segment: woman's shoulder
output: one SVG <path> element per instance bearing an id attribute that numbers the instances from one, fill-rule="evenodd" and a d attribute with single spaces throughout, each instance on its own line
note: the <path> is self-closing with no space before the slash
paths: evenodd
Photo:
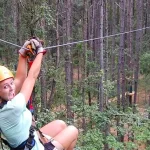
<path id="1" fill-rule="evenodd" d="M 6 106 L 8 109 L 13 108 L 15 110 L 20 111 L 18 110 L 22 111 L 26 108 L 26 104 L 24 95 L 22 93 L 18 93 L 13 99 L 7 102 L 7 106 Z"/>

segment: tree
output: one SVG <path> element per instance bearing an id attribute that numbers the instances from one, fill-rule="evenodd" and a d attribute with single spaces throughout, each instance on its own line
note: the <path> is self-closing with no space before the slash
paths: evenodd
<path id="1" fill-rule="evenodd" d="M 125 74 L 124 70 L 125 72 L 124 67 L 125 64 L 124 60 L 124 56 L 125 42 L 124 44 L 125 39 L 125 35 L 124 34 L 120 35 L 120 47 L 119 51 L 118 66 L 118 70 L 117 85 L 117 95 L 118 107 L 120 107 L 120 103 L 124 110 L 125 106 L 125 85 L 124 87 L 125 81 Z M 125 2 L 126 1 L 122 0 L 120 2 L 120 31 L 122 34 L 125 30 L 125 22 L 124 24 L 125 16 Z M 121 102 L 120 100 L 120 94 L 122 94 Z"/>
<path id="2" fill-rule="evenodd" d="M 136 48 L 135 52 L 135 56 L 134 59 L 135 57 L 134 63 L 135 67 L 134 74 L 134 88 L 135 92 L 134 97 L 134 104 L 136 104 L 137 98 L 137 91 L 138 83 L 139 67 L 139 58 L 141 46 L 142 35 L 142 31 L 137 31 L 136 34 L 136 43 L 135 48 Z M 137 20 L 136 28 L 138 29 L 142 28 L 143 13 L 142 0 L 140 0 L 136 2 L 137 14 L 136 13 L 137 18 L 138 22 Z"/>
<path id="3" fill-rule="evenodd" d="M 98 30 L 99 34 L 98 33 L 99 37 L 103 37 L 103 33 L 104 27 L 103 29 L 104 19 L 104 2 L 105 1 L 101 0 L 99 4 L 99 10 L 100 24 L 98 26 L 100 30 Z M 99 103 L 99 110 L 102 111 L 103 111 L 104 107 L 104 93 L 103 88 L 104 88 L 103 86 L 104 76 L 103 74 L 100 78 L 100 81 L 98 87 L 99 85 L 98 89 L 99 87 L 99 93 L 98 98 L 99 100 L 98 99 Z M 100 38 L 99 43 L 100 48 L 99 50 L 100 56 L 99 54 L 99 59 L 100 71 L 101 69 L 104 73 L 104 58 L 103 54 L 104 56 L 103 52 L 104 54 L 103 50 L 104 52 L 103 44 L 104 40 L 103 42 L 103 38 Z"/>
<path id="4" fill-rule="evenodd" d="M 72 98 L 72 82 L 73 84 L 72 76 L 73 78 L 72 69 L 72 62 L 71 53 L 71 49 L 70 45 L 67 45 L 66 48 L 65 61 L 65 65 L 66 81 L 66 94 L 67 110 L 67 118 L 69 121 L 73 121 L 73 112 L 71 110 L 71 106 L 73 105 Z M 66 3 L 66 11 L 65 9 L 66 13 L 66 36 L 63 38 L 66 38 L 66 43 L 70 43 L 71 39 L 71 22 L 72 0 L 67 0 Z"/>

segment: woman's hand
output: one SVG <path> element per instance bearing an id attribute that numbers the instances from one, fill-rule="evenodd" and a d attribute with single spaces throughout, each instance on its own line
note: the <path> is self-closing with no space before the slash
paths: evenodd
<path id="1" fill-rule="evenodd" d="M 26 58 L 28 56 L 28 52 L 30 52 L 29 48 L 28 50 L 28 45 L 30 45 L 33 51 L 34 49 L 35 53 L 36 54 L 43 53 L 43 56 L 46 52 L 46 50 L 44 50 L 42 44 L 44 43 L 42 41 L 37 38 L 33 38 L 28 40 L 27 40 L 19 51 L 19 52 L 21 55 L 22 56 Z"/>
<path id="2" fill-rule="evenodd" d="M 31 46 L 36 49 L 37 54 L 41 53 L 45 54 L 46 52 L 46 50 L 44 50 L 42 45 L 41 41 L 40 41 L 36 39 L 31 39 L 30 42 L 31 42 Z"/>
<path id="3" fill-rule="evenodd" d="M 31 44 L 30 40 L 27 40 L 19 51 L 19 52 L 22 56 L 26 58 L 27 57 L 26 53 L 28 49 L 27 48 L 28 45 Z"/>

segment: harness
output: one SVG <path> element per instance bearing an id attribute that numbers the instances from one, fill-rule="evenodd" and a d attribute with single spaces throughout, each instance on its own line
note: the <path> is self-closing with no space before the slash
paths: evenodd
<path id="1" fill-rule="evenodd" d="M 31 126 L 29 132 L 29 138 L 20 144 L 18 147 L 14 148 L 11 147 L 7 140 L 3 139 L 1 136 L 1 131 L 0 133 L 1 145 L 3 150 L 4 150 L 2 142 L 10 148 L 10 150 L 32 150 L 32 148 L 33 148 L 35 144 L 34 135 L 34 130 L 35 132 L 34 126 Z"/>
<path id="2" fill-rule="evenodd" d="M 18 147 L 14 148 L 11 147 L 7 140 L 1 137 L 1 134 L 2 132 L 0 128 L 0 136 L 1 146 L 3 150 L 4 150 L 2 142 L 10 148 L 10 150 L 32 150 L 32 148 L 33 148 L 35 144 L 34 135 L 35 127 L 31 125 L 29 132 L 29 136 L 28 139 L 21 143 Z M 5 104 L 7 104 L 6 100 L 5 102 L 4 100 L 1 104 L 0 102 L 0 109 L 2 109 L 3 108 Z"/>

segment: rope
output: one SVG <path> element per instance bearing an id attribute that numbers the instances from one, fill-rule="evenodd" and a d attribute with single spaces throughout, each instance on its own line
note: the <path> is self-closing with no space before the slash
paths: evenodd
<path id="1" fill-rule="evenodd" d="M 149 25 L 148 27 L 146 27 L 134 30 L 124 32 L 110 35 L 108 35 L 101 37 L 94 38 L 85 40 L 78 41 L 66 43 L 67 44 L 56 45 L 48 47 L 43 48 L 45 49 L 50 49 L 54 48 L 59 47 L 70 45 L 72 45 L 85 42 L 92 41 L 96 40 L 101 39 L 112 37 L 121 35 L 135 32 L 147 29 L 149 29 L 150 27 Z M 6 41 L 2 39 L 0 39 L 0 41 L 14 46 L 15 46 L 20 48 L 23 47 L 16 44 Z"/>

